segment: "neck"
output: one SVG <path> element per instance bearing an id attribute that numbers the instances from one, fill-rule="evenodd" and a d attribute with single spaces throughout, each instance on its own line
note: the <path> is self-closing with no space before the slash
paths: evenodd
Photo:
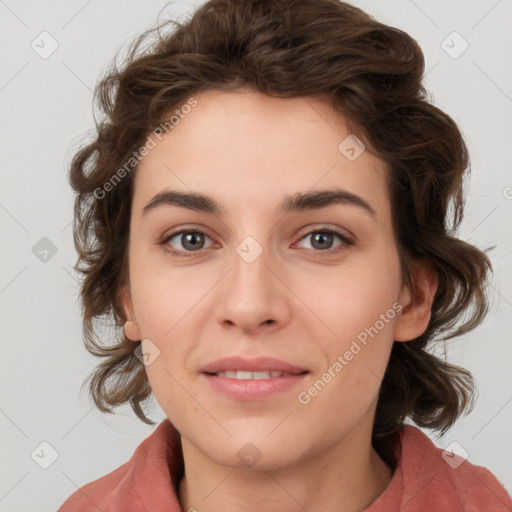
<path id="1" fill-rule="evenodd" d="M 234 468 L 219 464 L 207 457 L 186 439 L 182 437 L 185 472 L 179 486 L 179 500 L 183 511 L 215 512 L 221 510 L 225 512 L 255 511 L 264 512 L 306 510 L 310 512 L 362 512 L 387 488 L 392 476 L 392 471 L 381 459 L 371 445 L 371 432 L 365 431 L 352 432 L 334 447 L 290 465 L 260 470 Z"/>

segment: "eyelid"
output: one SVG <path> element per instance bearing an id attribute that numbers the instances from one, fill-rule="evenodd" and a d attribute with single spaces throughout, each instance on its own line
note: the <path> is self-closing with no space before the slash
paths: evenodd
<path id="1" fill-rule="evenodd" d="M 165 241 L 174 236 L 181 233 L 186 232 L 199 232 L 205 234 L 209 236 L 207 228 L 197 225 L 189 225 L 185 224 L 180 226 L 165 233 L 162 237 L 162 241 Z"/>
<path id="2" fill-rule="evenodd" d="M 333 232 L 350 240 L 355 243 L 356 237 L 347 229 L 334 224 L 326 223 L 322 224 L 317 224 L 309 225 L 304 228 L 303 235 L 301 235 L 299 239 L 302 240 L 306 236 L 314 232 Z"/>

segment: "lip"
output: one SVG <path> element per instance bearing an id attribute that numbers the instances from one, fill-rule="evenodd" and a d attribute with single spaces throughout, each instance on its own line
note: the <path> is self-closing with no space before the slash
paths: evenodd
<path id="1" fill-rule="evenodd" d="M 220 359 L 207 365 L 201 369 L 201 376 L 213 390 L 230 398 L 241 401 L 262 400 L 291 389 L 300 384 L 309 373 L 307 369 L 275 358 L 262 356 L 255 358 L 244 358 L 237 355 Z M 215 373 L 228 370 L 254 371 L 279 371 L 293 374 L 284 376 L 262 379 L 249 379 L 245 380 L 212 375 Z"/>
<path id="2" fill-rule="evenodd" d="M 241 401 L 262 400 L 291 389 L 299 385 L 309 373 L 305 373 L 271 378 L 267 379 L 241 380 L 233 378 L 221 377 L 205 373 L 201 373 L 200 377 L 206 380 L 210 387 L 215 391 L 233 399 Z"/>
<path id="3" fill-rule="evenodd" d="M 200 370 L 203 373 L 217 373 L 221 371 L 239 370 L 244 371 L 280 371 L 297 375 L 308 371 L 307 369 L 272 357 L 261 356 L 254 358 L 246 358 L 239 356 L 230 356 L 218 360 L 208 364 Z"/>

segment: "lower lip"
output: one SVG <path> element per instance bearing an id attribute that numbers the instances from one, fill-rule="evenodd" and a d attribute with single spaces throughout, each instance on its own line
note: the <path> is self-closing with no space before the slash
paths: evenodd
<path id="1" fill-rule="evenodd" d="M 237 379 L 224 377 L 220 377 L 203 373 L 203 377 L 206 378 L 212 388 L 217 391 L 231 398 L 238 400 L 262 400 L 270 397 L 275 394 L 289 390 L 302 382 L 308 373 L 263 379 Z"/>

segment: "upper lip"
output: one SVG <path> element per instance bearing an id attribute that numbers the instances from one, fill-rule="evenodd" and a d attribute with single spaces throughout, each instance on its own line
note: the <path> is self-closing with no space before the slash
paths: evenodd
<path id="1" fill-rule="evenodd" d="M 246 358 L 238 356 L 232 356 L 220 359 L 208 364 L 200 370 L 205 373 L 217 373 L 223 371 L 232 371 L 236 370 L 247 371 L 280 371 L 288 373 L 299 374 L 308 370 L 303 368 L 275 358 L 262 356 L 254 358 Z"/>

